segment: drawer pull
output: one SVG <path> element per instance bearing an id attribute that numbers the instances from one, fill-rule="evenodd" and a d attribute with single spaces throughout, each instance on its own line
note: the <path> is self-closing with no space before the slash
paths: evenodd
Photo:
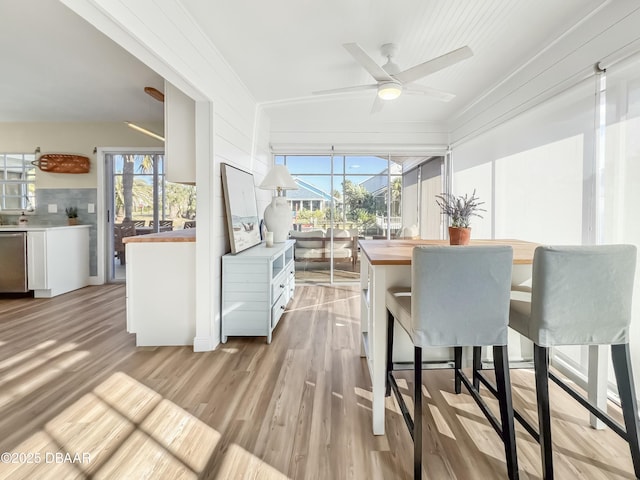
<path id="1" fill-rule="evenodd" d="M 283 289 L 284 289 L 285 285 L 284 284 L 280 284 L 280 288 Z"/>
<path id="2" fill-rule="evenodd" d="M 279 307 L 283 310 L 285 310 L 285 306 L 283 305 L 282 305 Z"/>

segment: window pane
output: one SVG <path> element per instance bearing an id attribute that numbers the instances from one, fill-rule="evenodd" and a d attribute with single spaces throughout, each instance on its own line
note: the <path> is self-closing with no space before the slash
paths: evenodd
<path id="1" fill-rule="evenodd" d="M 345 159 L 345 164 L 346 174 L 379 174 L 386 171 L 388 167 L 388 163 L 387 156 L 382 157 L 380 156 L 347 156 Z"/>
<path id="2" fill-rule="evenodd" d="M 331 173 L 331 156 L 286 156 L 286 166 L 291 174 L 317 174 L 322 173 L 327 174 Z"/>
<path id="3" fill-rule="evenodd" d="M 334 156 L 334 160 L 333 165 L 334 171 L 333 169 L 334 174 L 340 174 L 344 173 L 345 156 L 340 156 L 336 155 L 338 156 Z"/>
<path id="4" fill-rule="evenodd" d="M 0 208 L 4 210 L 21 210 L 32 211 L 35 207 L 35 197 L 34 193 L 35 187 L 35 167 L 31 164 L 35 159 L 35 154 L 23 154 L 7 153 L 5 154 L 0 154 Z"/>

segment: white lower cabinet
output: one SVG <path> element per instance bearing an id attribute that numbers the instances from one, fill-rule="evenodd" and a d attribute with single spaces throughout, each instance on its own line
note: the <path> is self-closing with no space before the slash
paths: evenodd
<path id="1" fill-rule="evenodd" d="M 34 229 L 27 229 L 27 255 L 28 289 L 33 290 L 35 297 L 52 297 L 89 285 L 89 226 L 75 226 L 73 227 L 65 227 Z"/>
<path id="2" fill-rule="evenodd" d="M 195 241 L 141 241 L 126 243 L 126 284 L 127 332 L 136 334 L 136 346 L 164 346 L 193 345 L 196 334 L 195 264 L 196 246 Z M 133 238 L 144 240 L 145 235 Z"/>
<path id="3" fill-rule="evenodd" d="M 289 302 L 293 297 L 295 288 L 295 268 L 293 256 L 294 241 L 288 240 L 283 243 L 277 243 L 272 247 L 266 247 L 264 243 L 234 255 L 228 254 L 222 257 L 222 296 L 221 319 L 221 339 L 224 344 L 229 336 L 266 336 L 267 344 L 271 342 L 272 332 L 278 323 Z"/>

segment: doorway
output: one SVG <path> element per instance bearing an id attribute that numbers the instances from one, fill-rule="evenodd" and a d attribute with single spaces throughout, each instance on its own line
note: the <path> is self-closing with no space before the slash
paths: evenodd
<path id="1" fill-rule="evenodd" d="M 106 203 L 107 242 L 106 249 L 108 253 L 107 270 L 107 281 L 112 282 L 121 282 L 126 280 L 126 254 L 123 241 L 127 236 L 144 235 L 174 230 L 193 224 L 195 220 L 195 186 L 167 182 L 165 176 L 165 160 L 163 151 L 136 151 L 129 152 L 105 153 Z"/>

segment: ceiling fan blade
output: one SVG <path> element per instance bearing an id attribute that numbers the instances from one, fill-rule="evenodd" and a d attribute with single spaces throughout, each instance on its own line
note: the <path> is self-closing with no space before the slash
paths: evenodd
<path id="1" fill-rule="evenodd" d="M 412 82 L 433 73 L 473 56 L 472 50 L 467 46 L 465 46 L 410 68 L 392 76 L 397 80 L 403 83 Z"/>
<path id="2" fill-rule="evenodd" d="M 378 88 L 378 84 L 370 84 L 368 85 L 362 85 L 332 89 L 317 91 L 312 92 L 312 94 L 317 95 L 331 94 L 344 93 L 348 92 L 369 90 Z"/>
<path id="3" fill-rule="evenodd" d="M 371 74 L 376 81 L 391 81 L 392 77 L 380 66 L 356 43 L 346 43 L 348 44 L 343 44 L 344 48 L 352 55 L 357 62 Z"/>
<path id="4" fill-rule="evenodd" d="M 404 92 L 411 94 L 416 94 L 428 96 L 446 102 L 451 101 L 456 95 L 452 93 L 443 91 L 420 85 L 415 84 L 411 84 L 404 87 Z"/>
<path id="5" fill-rule="evenodd" d="M 377 95 L 376 94 L 371 110 L 371 114 L 377 113 L 382 110 L 382 109 L 384 105 L 384 100 L 383 100 Z"/>

